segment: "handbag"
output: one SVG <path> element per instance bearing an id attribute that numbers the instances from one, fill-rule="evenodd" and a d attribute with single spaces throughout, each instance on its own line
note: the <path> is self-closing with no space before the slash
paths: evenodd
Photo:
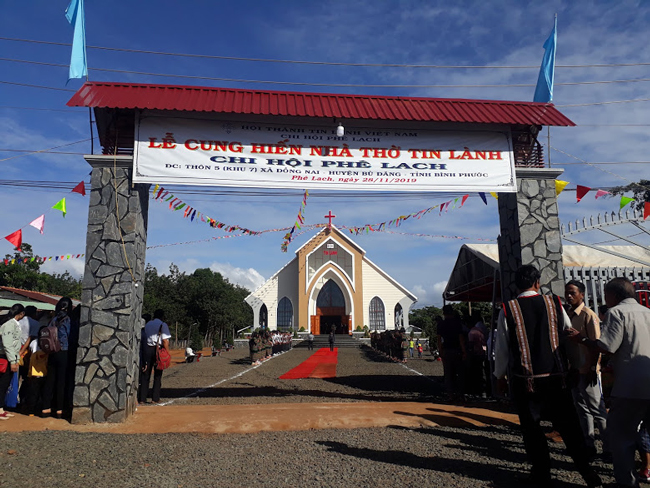
<path id="1" fill-rule="evenodd" d="M 165 348 L 161 347 L 162 323 L 159 331 L 158 338 L 156 348 L 156 362 L 155 369 L 160 370 L 164 370 L 170 367 L 171 363 L 171 356 L 169 352 Z"/>
<path id="2" fill-rule="evenodd" d="M 6 372 L 9 365 L 8 359 L 0 358 L 0 374 L 4 373 Z"/>

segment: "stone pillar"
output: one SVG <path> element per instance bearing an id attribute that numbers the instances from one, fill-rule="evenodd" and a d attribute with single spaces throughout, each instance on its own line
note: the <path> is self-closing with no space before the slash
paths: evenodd
<path id="1" fill-rule="evenodd" d="M 542 293 L 551 292 L 560 296 L 564 295 L 564 278 L 562 260 L 562 246 L 555 183 L 555 179 L 563 173 L 563 169 L 545 168 L 517 168 L 517 193 L 500 193 L 498 201 L 500 220 L 499 254 L 503 301 L 517 297 L 514 275 L 519 266 L 529 264 L 536 266 L 541 272 Z"/>
<path id="2" fill-rule="evenodd" d="M 82 303 L 72 417 L 72 423 L 101 422 L 121 422 L 134 412 L 139 378 L 139 354 L 147 230 L 149 185 L 131 185 L 132 158 L 128 156 L 85 156 L 92 167 L 91 187 L 86 245 L 86 261 L 82 289 Z"/>

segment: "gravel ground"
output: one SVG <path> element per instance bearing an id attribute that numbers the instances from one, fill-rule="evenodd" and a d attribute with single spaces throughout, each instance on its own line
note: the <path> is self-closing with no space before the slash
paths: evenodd
<path id="1" fill-rule="evenodd" d="M 432 486 L 459 487 L 519 487 L 525 473 L 523 447 L 519 436 L 507 427 L 473 428 L 428 428 L 410 429 L 392 427 L 381 429 L 330 430 L 219 435 L 168 434 L 162 435 L 125 435 L 64 432 L 38 432 L 15 434 L 0 434 L 3 449 L 0 453 L 0 486 L 15 488 L 39 486 L 62 487 L 170 487 L 224 486 L 269 487 L 349 487 L 386 486 L 419 487 Z M 552 447 L 558 487 L 585 486 L 573 471 L 566 471 L 570 464 L 556 443 Z M 597 471 L 608 474 L 612 467 L 597 465 Z"/>
<path id="2" fill-rule="evenodd" d="M 54 431 L 13 433 L 0 433 L 0 487 L 14 488 L 38 486 L 115 488 L 223 486 L 270 487 L 361 487 L 382 485 L 410 487 L 441 486 L 450 487 L 520 487 L 526 472 L 523 444 L 518 430 L 507 426 L 473 427 L 425 427 L 410 429 L 396 427 L 290 432 L 266 432 L 254 434 L 139 434 L 135 435 Z M 336 379 L 278 380 L 279 376 L 306 359 L 311 353 L 305 349 L 297 348 L 269 361 L 235 379 L 229 380 L 192 398 L 181 397 L 250 369 L 244 349 L 236 349 L 222 356 L 172 368 L 163 377 L 163 398 L 179 404 L 233 404 L 307 402 L 410 401 L 436 401 L 442 391 L 442 364 L 429 358 L 410 360 L 406 366 L 421 373 L 417 374 L 365 348 L 340 349 Z M 557 487 L 584 486 L 558 444 L 551 443 Z M 608 482 L 612 466 L 597 464 L 596 468 Z"/>

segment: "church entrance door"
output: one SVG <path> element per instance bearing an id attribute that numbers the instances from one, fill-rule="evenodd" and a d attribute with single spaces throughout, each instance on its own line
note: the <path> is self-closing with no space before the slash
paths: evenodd
<path id="1" fill-rule="evenodd" d="M 318 326 L 318 333 L 312 326 L 312 333 L 317 334 L 329 334 L 333 329 L 336 334 L 348 334 L 350 319 L 346 312 L 345 301 L 343 294 L 339 286 L 334 281 L 330 280 L 324 284 L 318 295 L 316 306 L 316 314 L 312 319 L 312 324 L 315 322 L 314 317 L 317 317 Z"/>

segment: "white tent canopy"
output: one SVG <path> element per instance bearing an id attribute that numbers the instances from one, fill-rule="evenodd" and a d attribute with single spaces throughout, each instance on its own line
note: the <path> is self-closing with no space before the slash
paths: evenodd
<path id="1" fill-rule="evenodd" d="M 650 262 L 650 251 L 636 246 L 599 246 L 603 251 L 580 245 L 564 245 L 563 250 L 563 261 L 566 279 L 579 279 L 584 282 L 610 279 L 615 276 L 626 276 L 632 279 L 649 279 L 650 269 L 645 263 Z M 500 302 L 499 259 L 498 246 L 494 244 L 470 244 L 462 246 L 442 297 L 448 301 L 491 301 L 495 299 Z M 600 295 L 594 284 L 592 296 Z M 625 258 L 605 252 L 607 251 L 626 256 Z"/>

